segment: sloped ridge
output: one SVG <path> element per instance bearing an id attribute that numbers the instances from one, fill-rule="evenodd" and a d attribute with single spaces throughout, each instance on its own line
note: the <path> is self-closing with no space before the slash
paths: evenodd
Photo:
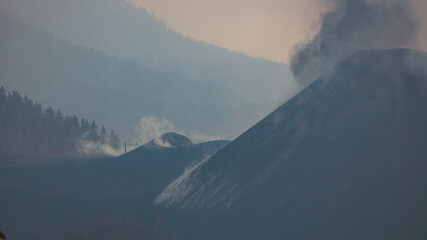
<path id="1" fill-rule="evenodd" d="M 255 187 L 269 178 L 276 167 L 283 162 L 291 159 L 290 155 L 295 150 L 304 146 L 303 141 L 310 141 L 309 137 L 317 132 L 324 132 L 326 127 L 330 128 L 325 137 L 341 133 L 362 124 L 370 124 L 374 121 L 389 121 L 384 117 L 378 116 L 381 112 L 388 111 L 398 114 L 401 109 L 409 106 L 409 101 L 416 97 L 425 98 L 427 91 L 425 77 L 427 72 L 422 68 L 427 62 L 427 57 L 425 53 L 404 49 L 361 51 L 353 55 L 341 63 L 329 76 L 317 81 L 296 96 L 220 151 L 202 166 L 194 170 L 189 181 L 194 191 L 188 191 L 188 197 L 181 199 L 162 199 L 166 205 L 175 204 L 191 207 L 201 207 L 201 203 L 210 207 L 216 205 L 229 206 L 234 200 L 243 194 L 253 191 Z M 221 196 L 222 192 L 229 192 L 230 197 Z M 222 187 L 213 191 L 208 186 Z M 357 131 L 351 131 L 350 136 L 356 136 Z M 390 121 L 396 121 L 397 116 L 390 117 Z M 226 189 L 240 189 L 237 193 Z M 215 198 L 224 199 L 216 202 Z M 419 118 L 426 117 L 420 114 Z M 339 127 L 343 129 L 332 130 Z M 210 179 L 205 178 L 210 175 Z"/>
<path id="2" fill-rule="evenodd" d="M 417 209 L 427 209 L 420 192 L 425 196 L 423 184 L 427 184 L 427 124 L 427 54 L 404 49 L 361 51 L 347 58 L 326 76 L 318 80 L 196 168 L 179 179 L 180 183 L 168 188 L 157 199 L 156 203 L 174 208 L 195 209 L 226 209 L 240 212 L 233 220 L 244 219 L 248 225 L 232 231 L 248 235 L 249 226 L 258 226 L 252 231 L 260 233 L 274 232 L 272 236 L 293 237 L 298 236 L 302 239 L 318 238 L 315 232 L 322 236 L 333 236 L 343 239 L 353 234 L 359 235 L 361 228 L 369 239 L 397 236 L 414 236 L 426 231 L 421 227 L 424 222 Z M 267 224 L 261 219 L 270 219 L 273 215 L 276 222 Z M 399 227 L 409 223 L 414 223 L 412 228 Z M 234 227 L 232 220 L 221 219 Z"/>
<path id="3" fill-rule="evenodd" d="M 61 106 L 64 111 L 81 113 L 93 119 L 103 119 L 106 126 L 115 126 L 116 131 L 132 134 L 133 128 L 129 128 L 129 123 L 136 124 L 141 117 L 141 111 L 147 116 L 155 116 L 166 119 L 183 129 L 192 129 L 210 135 L 224 135 L 235 137 L 273 109 L 274 104 L 281 101 L 284 96 L 293 96 L 298 87 L 286 65 L 248 56 L 189 39 L 168 28 L 151 14 L 127 1 L 119 0 L 76 0 L 72 1 L 54 0 L 1 0 L 0 9 L 29 24 L 23 29 L 11 20 L 0 15 L 1 42 L 1 56 L 0 61 L 7 61 L 0 66 L 0 71 L 5 87 L 25 93 L 29 93 L 43 103 L 54 107 Z M 45 37 L 46 31 L 52 34 L 50 38 Z M 155 99 L 156 105 L 149 104 Z M 114 95 L 121 98 L 110 98 Z M 56 84 L 62 80 L 64 84 Z M 159 98 L 159 91 L 163 97 Z"/>
<path id="4" fill-rule="evenodd" d="M 188 147 L 193 145 L 192 141 L 187 137 L 183 135 L 178 134 L 173 132 L 169 132 L 169 133 L 162 134 L 162 135 L 158 137 L 153 140 L 157 145 L 165 147 Z"/>
<path id="5" fill-rule="evenodd" d="M 189 147 L 161 148 L 149 148 L 142 146 L 116 158 L 70 159 L 63 161 L 41 159 L 37 162 L 32 161 L 27 157 L 0 153 L 0 183 L 8 182 L 8 185 L 0 184 L 0 202 L 2 219 L 9 219 L 2 223 L 2 230 L 7 230 L 8 234 L 16 239 L 43 239 L 46 233 L 43 227 L 48 224 L 57 225 L 58 232 L 62 234 L 68 227 L 69 215 L 78 212 L 82 213 L 81 219 L 97 218 L 95 212 L 106 212 L 122 214 L 126 211 L 132 216 L 143 219 L 152 219 L 151 203 L 156 195 L 174 179 L 187 171 L 186 169 L 198 163 L 224 146 L 228 141 L 219 140 L 195 144 Z M 161 239 L 154 236 L 144 236 L 144 239 Z M 27 211 L 13 211 L 18 208 L 25 208 Z M 91 226 L 91 233 L 100 230 Z M 136 239 L 125 234 L 125 239 Z M 46 206 L 49 206 L 50 212 L 46 213 Z M 100 239 L 93 235 L 92 239 Z M 19 226 L 14 223 L 20 222 Z M 27 214 L 30 212 L 38 214 Z"/>

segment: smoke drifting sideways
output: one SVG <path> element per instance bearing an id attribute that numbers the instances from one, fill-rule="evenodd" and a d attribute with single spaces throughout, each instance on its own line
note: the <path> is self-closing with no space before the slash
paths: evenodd
<path id="1" fill-rule="evenodd" d="M 231 139 L 227 136 L 208 136 L 197 131 L 190 131 L 178 128 L 171 122 L 168 119 L 151 116 L 141 117 L 139 124 L 134 129 L 138 136 L 137 138 L 128 136 L 126 136 L 120 141 L 120 145 L 118 148 L 112 147 L 115 145 L 113 140 L 109 137 L 105 137 L 105 142 L 100 141 L 96 142 L 87 139 L 87 132 L 82 139 L 78 140 L 77 147 L 77 152 L 82 156 L 91 158 L 102 157 L 116 157 L 133 150 L 153 140 L 154 140 L 157 145 L 164 147 L 170 147 L 169 143 L 166 143 L 158 141 L 158 137 L 169 132 L 174 132 L 189 137 L 194 143 L 198 143 L 217 140 L 224 140 Z M 126 141 L 126 150 L 124 144 Z"/>
<path id="2" fill-rule="evenodd" d="M 291 58 L 291 69 L 297 82 L 304 87 L 308 85 L 326 73 L 341 61 L 355 52 L 365 49 L 380 49 L 409 47 L 416 41 L 420 27 L 420 22 L 416 14 L 412 5 L 415 0 L 328 0 L 324 3 L 333 3 L 333 9 L 325 13 L 322 19 L 320 29 L 310 42 L 296 46 L 293 54 Z"/>
<path id="3" fill-rule="evenodd" d="M 135 126 L 135 132 L 138 133 L 138 138 L 133 140 L 137 142 L 147 143 L 152 140 L 154 140 L 158 137 L 165 133 L 172 132 L 183 135 L 191 139 L 195 143 L 199 143 L 208 141 L 219 140 L 227 140 L 232 138 L 229 136 L 218 136 L 206 135 L 195 130 L 183 129 L 175 126 L 172 122 L 167 119 L 153 116 L 145 116 L 140 119 L 139 125 Z M 163 144 L 157 144 L 163 146 Z"/>

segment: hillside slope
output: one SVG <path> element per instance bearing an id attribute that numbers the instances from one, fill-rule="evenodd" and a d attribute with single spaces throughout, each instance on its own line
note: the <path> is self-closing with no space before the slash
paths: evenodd
<path id="1" fill-rule="evenodd" d="M 130 1 L 116 0 L 22 0 L 3 0 L 0 4 L 1 9 L 8 12 L 36 25 L 61 38 L 74 43 L 100 50 L 111 56 L 134 59 L 141 64 L 160 70 L 179 70 L 185 77 L 200 78 L 225 82 L 238 78 L 245 81 L 262 80 L 278 84 L 277 80 L 291 80 L 292 76 L 285 65 L 262 59 L 253 58 L 199 41 L 192 40 L 170 29 L 166 25 L 144 9 L 135 7 Z"/>
<path id="2" fill-rule="evenodd" d="M 163 147 L 149 148 L 142 146 L 120 157 L 79 160 L 72 159 L 57 161 L 55 159 L 32 161 L 25 157 L 4 154 L 0 154 L 0 224 L 9 237 L 15 239 L 29 239 L 34 238 L 41 239 L 49 235 L 61 236 L 75 224 L 82 226 L 93 221 L 105 221 L 105 216 L 113 216 L 118 223 L 122 219 L 138 219 L 137 223 L 151 228 L 153 210 L 150 205 L 155 196 L 171 181 L 184 172 L 186 168 L 197 163 L 226 145 L 229 141 L 212 141 L 184 147 L 168 148 Z"/>
<path id="3" fill-rule="evenodd" d="M 149 13 L 122 0 L 67 0 L 63 1 L 55 0 L 5 0 L 0 2 L 0 9 L 24 20 L 66 41 L 105 53 L 109 56 L 124 59 L 130 59 L 141 66 L 146 66 L 154 71 L 169 72 L 187 79 L 194 79 L 194 85 L 202 84 L 203 87 L 195 87 L 188 89 L 181 86 L 182 81 L 172 81 L 177 83 L 173 87 L 184 90 L 176 92 L 159 91 L 157 100 L 164 98 L 174 102 L 176 98 L 190 96 L 200 98 L 200 104 L 191 109 L 209 108 L 213 110 L 201 111 L 200 117 L 210 115 L 205 119 L 196 123 L 189 123 L 192 119 L 176 119 L 179 114 L 174 113 L 173 118 L 164 113 L 160 114 L 149 114 L 158 117 L 166 118 L 180 127 L 197 126 L 199 132 L 204 129 L 208 129 L 210 134 L 223 132 L 228 133 L 234 137 L 240 134 L 297 92 L 299 88 L 293 79 L 290 70 L 286 65 L 265 60 L 252 58 L 204 43 L 191 40 L 169 29 Z M 122 84 L 119 90 L 127 90 L 133 86 Z M 25 84 L 20 84 L 16 89 L 21 91 Z M 39 90 L 33 90 L 32 94 L 41 94 Z M 223 127 L 214 126 L 219 122 Z M 199 96 L 208 96 L 207 100 Z M 131 99 L 127 103 L 136 101 Z"/>
<path id="4" fill-rule="evenodd" d="M 427 54 L 403 49 L 394 50 L 360 51 L 342 62 L 332 72 L 315 82 L 191 172 L 171 185 L 157 198 L 156 203 L 169 208 L 173 221 L 172 228 L 186 235 L 203 228 L 205 235 L 215 239 L 422 239 L 427 235 L 425 214 L 427 210 L 425 186 L 427 182 L 427 67 Z"/>
<path id="5" fill-rule="evenodd" d="M 89 158 L 112 155 L 117 156 L 122 144 L 118 136 L 112 131 L 108 133 L 104 126 L 99 128 L 94 120 L 91 122 L 83 118 L 79 120 L 76 116 L 68 115 L 63 115 L 60 109 L 44 108 L 39 104 L 26 96 L 22 97 L 17 91 L 8 92 L 0 85 L 0 153 L 43 158 Z M 92 149 L 88 147 L 93 145 Z"/>
<path id="6" fill-rule="evenodd" d="M 244 131 L 274 107 L 273 101 L 265 99 L 256 102 L 248 101 L 241 94 L 250 94 L 242 88 L 229 88 L 223 81 L 208 82 L 185 78 L 177 72 L 156 72 L 141 66 L 134 61 L 110 57 L 102 52 L 71 44 L 20 20 L 8 14 L 0 12 L 0 84 L 9 89 L 13 89 L 30 96 L 44 105 L 62 109 L 67 114 L 78 114 L 103 123 L 110 129 L 114 129 L 123 135 L 135 135 L 135 128 L 142 117 L 152 116 L 159 119 L 166 119 L 180 129 L 205 135 L 234 137 Z M 271 95 L 265 94 L 267 99 Z"/>

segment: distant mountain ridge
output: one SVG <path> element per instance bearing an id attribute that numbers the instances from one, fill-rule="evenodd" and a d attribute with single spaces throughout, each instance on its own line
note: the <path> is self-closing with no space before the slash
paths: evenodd
<path id="1" fill-rule="evenodd" d="M 277 106 L 294 95 L 299 89 L 286 65 L 265 60 L 252 58 L 204 43 L 191 40 L 169 29 L 165 25 L 143 9 L 137 8 L 133 5 L 121 0 L 67 0 L 63 1 L 55 0 L 5 0 L 0 2 L 1 9 L 52 34 L 57 37 L 78 45 L 101 51 L 109 56 L 124 59 L 130 59 L 141 66 L 146 66 L 154 71 L 168 72 L 180 79 L 175 84 L 180 84 L 185 79 L 192 79 L 195 84 L 200 84 L 204 87 L 194 87 L 194 91 L 187 89 L 182 93 L 163 94 L 159 89 L 159 95 L 166 98 L 177 97 L 196 96 L 202 99 L 192 109 L 200 109 L 200 116 L 204 116 L 208 112 L 215 112 L 215 115 L 194 123 L 190 117 L 181 117 L 176 113 L 169 113 L 153 114 L 153 116 L 167 119 L 180 127 L 188 129 L 191 125 L 199 132 L 212 134 L 221 132 L 236 136 L 260 119 Z M 212 91 L 203 91 L 211 87 Z M 203 100 L 206 96 L 212 99 Z M 221 127 L 215 125 L 221 123 Z M 118 129 L 119 125 L 113 128 Z"/>
<path id="2" fill-rule="evenodd" d="M 423 214 L 427 209 L 425 185 L 427 181 L 427 82 L 427 53 L 404 49 L 360 51 L 343 61 L 330 73 L 312 84 L 195 169 L 176 183 L 172 183 L 155 201 L 170 211 L 171 229 L 181 232 L 183 236 L 190 236 L 199 228 L 209 237 L 216 239 L 277 239 L 420 239 L 426 236 L 426 219 Z"/>
<path id="3" fill-rule="evenodd" d="M 150 116 L 170 121 L 179 129 L 184 129 L 188 132 L 198 132 L 206 135 L 216 136 L 227 135 L 228 139 L 243 131 L 275 105 L 270 102 L 251 103 L 239 97 L 240 89 L 226 87 L 222 82 L 210 82 L 194 80 L 182 77 L 178 72 L 156 72 L 133 61 L 110 57 L 99 51 L 71 44 L 33 26 L 7 13 L 0 12 L 0 83 L 6 87 L 31 96 L 44 105 L 60 108 L 67 114 L 78 114 L 105 124 L 107 128 L 116 130 L 124 136 L 128 135 L 136 138 L 135 126 L 139 124 L 140 118 Z"/>
<path id="4" fill-rule="evenodd" d="M 92 0 L 88 1 L 78 0 L 4 0 L 0 6 L 6 11 L 11 13 L 48 31 L 61 38 L 77 44 L 91 47 L 105 52 L 109 55 L 137 60 L 141 64 L 149 66 L 159 70 L 178 70 L 188 77 L 193 78 L 205 78 L 206 67 L 211 68 L 213 64 L 207 64 L 206 61 L 213 63 L 220 58 L 224 59 L 235 67 L 247 67 L 236 64 L 243 61 L 247 63 L 255 62 L 276 65 L 283 65 L 261 58 L 254 58 L 200 41 L 192 40 L 170 29 L 162 22 L 142 8 L 138 8 L 130 2 L 119 0 Z M 189 65 L 185 67 L 177 67 L 181 64 Z M 190 63 L 193 65 L 189 71 Z"/>

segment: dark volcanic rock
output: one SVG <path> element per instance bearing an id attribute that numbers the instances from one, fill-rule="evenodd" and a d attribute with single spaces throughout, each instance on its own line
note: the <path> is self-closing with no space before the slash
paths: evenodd
<path id="1" fill-rule="evenodd" d="M 172 229 L 183 236 L 196 237 L 203 234 L 213 239 L 422 239 L 427 237 L 427 192 L 425 188 L 427 181 L 427 54 L 403 49 L 358 52 L 341 63 L 331 72 L 311 85 L 184 177 L 167 188 L 157 199 L 156 203 L 169 208 Z"/>

